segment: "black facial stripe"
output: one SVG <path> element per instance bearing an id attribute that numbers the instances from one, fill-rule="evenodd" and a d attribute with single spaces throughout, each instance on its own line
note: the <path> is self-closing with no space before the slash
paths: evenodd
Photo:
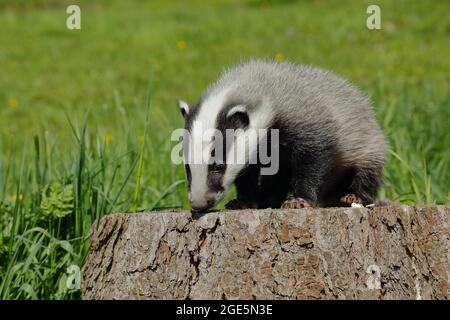
<path id="1" fill-rule="evenodd" d="M 190 132 L 192 127 L 192 124 L 197 117 L 198 114 L 202 104 L 202 99 L 201 99 L 191 108 L 189 113 L 185 118 L 185 129 Z"/>
<path id="2" fill-rule="evenodd" d="M 238 114 L 232 115 L 231 117 L 227 117 L 228 112 L 234 107 L 238 105 L 247 105 L 237 101 L 230 103 L 224 108 L 221 111 L 218 115 L 216 121 L 216 129 L 221 132 L 223 139 L 223 144 L 222 149 L 224 153 L 223 156 L 225 158 L 223 162 L 225 163 L 226 156 L 225 152 L 229 151 L 229 148 L 233 141 L 228 141 L 227 136 L 227 129 L 231 129 L 233 130 L 240 129 L 244 129 L 248 126 L 249 122 L 248 115 L 246 114 L 243 115 L 240 111 L 238 116 Z M 242 117 L 245 118 L 247 119 L 241 119 Z"/>
<path id="3" fill-rule="evenodd" d="M 224 190 L 222 185 L 223 181 L 224 174 L 226 169 L 226 165 L 224 164 L 216 165 L 218 164 L 212 164 L 208 166 L 207 184 L 210 191 L 219 192 Z"/>
<path id="4" fill-rule="evenodd" d="M 227 106 L 222 109 L 218 116 L 216 120 L 216 128 L 221 131 L 223 130 L 221 129 L 236 129 L 240 128 L 244 129 L 245 127 L 246 126 L 242 126 L 240 122 L 234 121 L 237 119 L 233 119 L 232 115 L 229 119 L 227 116 L 228 112 L 234 107 L 240 105 L 245 105 L 247 104 L 243 103 L 237 101 L 232 103 L 227 104 Z"/>
<path id="5" fill-rule="evenodd" d="M 226 170 L 226 165 L 224 159 L 214 159 L 218 161 L 208 165 L 207 182 L 208 188 L 212 191 L 218 192 L 223 190 L 222 184 L 224 175 Z M 211 152 L 211 157 L 215 157 L 215 149 L 214 146 Z"/>
<path id="6" fill-rule="evenodd" d="M 247 129 L 250 120 L 246 112 L 237 112 L 231 116 L 227 117 L 227 115 L 231 109 L 239 105 L 247 105 L 243 103 L 239 103 L 235 102 L 226 106 L 219 115 L 217 122 L 217 128 L 222 129 L 220 128 L 233 129 Z"/>

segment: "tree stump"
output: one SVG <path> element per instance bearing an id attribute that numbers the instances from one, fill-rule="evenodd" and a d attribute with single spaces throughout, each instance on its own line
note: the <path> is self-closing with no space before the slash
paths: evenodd
<path id="1" fill-rule="evenodd" d="M 271 209 L 259 210 L 221 211 L 198 215 L 187 212 L 154 212 L 134 214 L 118 214 L 106 216 L 92 227 L 90 250 L 83 269 L 83 299 L 449 299 L 450 292 L 450 206 L 395 206 L 368 208 Z"/>

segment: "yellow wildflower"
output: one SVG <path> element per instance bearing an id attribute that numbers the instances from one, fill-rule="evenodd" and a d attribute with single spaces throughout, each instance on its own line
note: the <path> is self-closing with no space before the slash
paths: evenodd
<path id="1" fill-rule="evenodd" d="M 145 138 L 143 134 L 142 134 L 140 135 L 139 135 L 138 139 L 140 143 L 144 143 Z"/>
<path id="2" fill-rule="evenodd" d="M 23 194 L 19 194 L 19 195 L 14 194 L 10 197 L 12 201 L 16 201 L 17 200 L 22 201 L 24 197 L 23 198 Z"/>
<path id="3" fill-rule="evenodd" d="M 183 40 L 179 40 L 177 43 L 177 47 L 180 49 L 185 49 L 187 47 L 187 43 Z"/>
<path id="4" fill-rule="evenodd" d="M 279 54 L 278 52 L 275 56 L 275 60 L 279 61 L 283 61 L 285 57 L 284 54 L 279 52 Z"/>
<path id="5" fill-rule="evenodd" d="M 112 139 L 112 135 L 110 134 L 105 134 L 103 138 L 105 144 L 108 145 L 111 141 Z"/>
<path id="6" fill-rule="evenodd" d="M 15 99 L 9 99 L 8 104 L 9 107 L 12 108 L 16 108 L 18 104 L 17 100 Z"/>

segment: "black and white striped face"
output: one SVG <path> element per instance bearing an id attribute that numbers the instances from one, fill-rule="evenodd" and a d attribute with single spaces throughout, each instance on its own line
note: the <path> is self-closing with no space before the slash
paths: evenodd
<path id="1" fill-rule="evenodd" d="M 240 101 L 226 101 L 226 91 L 221 94 L 210 97 L 190 108 L 187 103 L 180 101 L 180 108 L 185 120 L 185 136 L 183 136 L 183 148 L 186 174 L 188 182 L 190 204 L 194 210 L 206 210 L 216 205 L 225 196 L 238 174 L 245 168 L 247 163 L 248 153 L 252 146 L 245 152 L 236 149 L 236 141 L 243 138 L 250 122 L 247 106 Z M 232 132 L 234 136 L 230 135 L 226 136 Z"/>

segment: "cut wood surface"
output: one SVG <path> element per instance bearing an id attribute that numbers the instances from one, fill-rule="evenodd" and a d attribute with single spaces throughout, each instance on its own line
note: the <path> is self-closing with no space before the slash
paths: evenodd
<path id="1" fill-rule="evenodd" d="M 221 211 L 198 215 L 187 212 L 154 212 L 134 214 L 117 214 L 106 216 L 92 228 L 90 251 L 84 266 L 82 286 L 84 299 L 379 299 L 449 299 L 450 293 L 450 205 L 440 206 L 393 206 L 372 208 L 332 208 L 322 209 Z"/>

